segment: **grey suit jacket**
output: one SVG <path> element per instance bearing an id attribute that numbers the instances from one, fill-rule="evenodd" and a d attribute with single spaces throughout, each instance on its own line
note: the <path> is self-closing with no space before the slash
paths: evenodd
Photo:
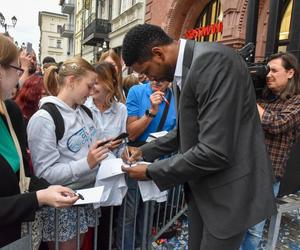
<path id="1" fill-rule="evenodd" d="M 182 85 L 180 93 L 175 93 L 177 100 L 178 122 L 177 130 L 173 130 L 164 137 L 149 144 L 141 147 L 146 160 L 151 161 L 162 155 L 177 151 L 178 149 L 179 153 L 170 158 L 153 163 L 148 167 L 150 175 L 161 190 L 165 190 L 177 184 L 185 184 L 188 188 L 188 192 L 194 197 L 199 211 L 208 230 L 217 238 L 227 238 L 239 233 L 275 213 L 276 209 L 272 188 L 272 168 L 264 142 L 264 137 L 256 105 L 256 100 L 252 82 L 246 65 L 241 57 L 233 50 L 223 45 L 215 43 L 196 43 L 192 41 L 187 41 L 184 56 L 184 61 Z"/>

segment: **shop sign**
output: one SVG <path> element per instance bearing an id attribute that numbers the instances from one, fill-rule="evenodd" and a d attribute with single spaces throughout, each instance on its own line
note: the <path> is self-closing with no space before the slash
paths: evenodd
<path id="1" fill-rule="evenodd" d="M 204 36 L 208 36 L 212 34 L 216 34 L 217 33 L 222 32 L 223 28 L 223 23 L 221 22 L 213 24 L 206 26 L 197 28 L 189 30 L 184 34 L 184 38 L 193 40 L 194 39 L 198 40 L 199 39 Z"/>

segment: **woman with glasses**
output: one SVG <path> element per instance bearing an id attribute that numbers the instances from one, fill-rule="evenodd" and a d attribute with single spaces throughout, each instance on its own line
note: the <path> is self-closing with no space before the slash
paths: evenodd
<path id="1" fill-rule="evenodd" d="M 28 163 L 26 154 L 25 137 L 25 132 L 22 115 L 16 104 L 10 100 L 12 90 L 16 85 L 19 78 L 18 73 L 22 71 L 19 66 L 17 47 L 6 37 L 0 34 L 0 135 L 1 139 L 0 148 L 0 239 L 0 248 L 20 238 L 21 234 L 21 223 L 34 220 L 35 212 L 38 208 L 44 205 L 48 205 L 56 207 L 62 207 L 71 206 L 78 198 L 71 189 L 60 186 L 51 186 L 45 181 L 32 176 L 30 182 L 24 174 L 28 174 Z M 35 189 L 39 191 L 27 192 L 23 191 Z"/>

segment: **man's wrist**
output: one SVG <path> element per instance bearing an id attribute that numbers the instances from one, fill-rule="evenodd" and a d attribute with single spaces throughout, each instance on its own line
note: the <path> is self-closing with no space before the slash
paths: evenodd
<path id="1" fill-rule="evenodd" d="M 149 173 L 148 167 L 147 167 L 145 172 L 145 176 L 149 179 L 152 180 L 152 178 Z"/>

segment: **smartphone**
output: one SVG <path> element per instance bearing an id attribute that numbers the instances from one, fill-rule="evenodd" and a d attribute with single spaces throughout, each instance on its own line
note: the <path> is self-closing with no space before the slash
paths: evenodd
<path id="1" fill-rule="evenodd" d="M 26 48 L 26 52 L 31 55 L 32 51 L 32 43 L 28 42 Z"/>
<path id="2" fill-rule="evenodd" d="M 113 141 L 126 138 L 130 135 L 129 134 L 124 132 L 125 133 L 122 133 L 115 138 L 114 137 Z"/>
<path id="3" fill-rule="evenodd" d="M 102 142 L 97 146 L 97 148 L 103 146 L 108 143 L 112 141 L 111 140 L 107 140 Z"/>

